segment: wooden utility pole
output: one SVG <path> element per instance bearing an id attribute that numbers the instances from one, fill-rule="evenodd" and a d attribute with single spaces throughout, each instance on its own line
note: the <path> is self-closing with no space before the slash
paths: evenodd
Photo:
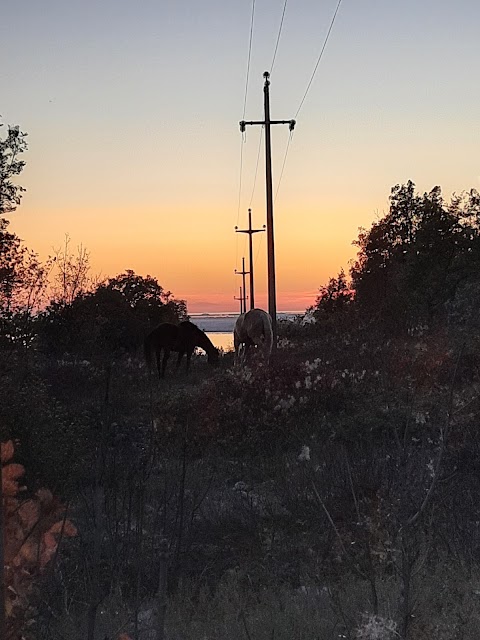
<path id="1" fill-rule="evenodd" d="M 238 298 L 234 296 L 234 300 L 239 300 L 240 302 L 240 314 L 244 313 L 244 307 L 245 297 L 243 293 L 242 292 L 242 288 L 240 285 L 239 292 L 239 296 Z"/>
<path id="2" fill-rule="evenodd" d="M 243 293 L 243 310 L 240 312 L 245 314 L 246 310 L 246 298 L 247 300 L 246 291 L 246 281 L 245 276 L 250 273 L 245 270 L 245 259 L 243 256 L 242 261 L 242 271 L 237 271 L 235 268 L 235 273 L 238 275 L 242 275 Z M 242 309 L 242 302 L 241 304 L 241 309 Z M 241 298 L 242 300 L 242 295 Z"/>
<path id="3" fill-rule="evenodd" d="M 270 113 L 269 89 L 270 83 L 269 79 L 270 75 L 269 72 L 264 72 L 263 77 L 265 78 L 264 87 L 264 121 L 240 121 L 240 130 L 244 133 L 246 125 L 261 125 L 265 126 L 265 146 L 266 168 L 266 197 L 267 223 L 266 227 L 267 231 L 268 271 L 268 299 L 269 313 L 272 319 L 273 337 L 273 348 L 276 348 L 277 325 L 276 308 L 275 256 L 274 251 L 273 199 L 272 184 L 271 149 L 271 135 L 270 126 L 274 124 L 288 124 L 291 132 L 295 126 L 295 120 L 270 120 Z"/>
<path id="4" fill-rule="evenodd" d="M 254 302 L 254 273 L 253 252 L 253 248 L 252 235 L 255 233 L 265 231 L 265 225 L 263 225 L 263 229 L 252 229 L 252 219 L 251 210 L 249 207 L 248 212 L 248 229 L 240 229 L 236 226 L 234 231 L 241 233 L 245 233 L 249 234 L 249 263 L 250 285 L 250 309 L 253 309 L 255 305 Z"/>

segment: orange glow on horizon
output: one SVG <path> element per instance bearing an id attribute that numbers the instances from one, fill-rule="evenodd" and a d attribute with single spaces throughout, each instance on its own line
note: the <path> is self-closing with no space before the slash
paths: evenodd
<path id="1" fill-rule="evenodd" d="M 236 300 L 243 279 L 233 271 L 241 268 L 241 257 L 245 255 L 245 262 L 248 270 L 248 245 L 246 235 L 234 233 L 234 215 L 225 216 L 220 205 L 209 210 L 185 211 L 178 207 L 167 211 L 159 207 L 148 207 L 134 215 L 129 208 L 119 209 L 97 208 L 70 210 L 66 216 L 59 210 L 33 211 L 26 196 L 24 203 L 11 218 L 11 228 L 43 259 L 64 247 L 66 233 L 70 239 L 70 251 L 75 254 L 80 244 L 90 254 L 91 276 L 99 280 L 117 275 L 129 269 L 142 276 L 151 275 L 177 298 L 186 300 L 189 312 L 237 311 L 240 304 Z M 336 275 L 342 266 L 347 270 L 349 261 L 356 253 L 351 243 L 341 245 L 347 223 L 355 237 L 358 226 L 351 213 L 341 212 L 320 215 L 306 205 L 301 215 L 302 224 L 298 224 L 298 212 L 288 212 L 286 207 L 279 208 L 276 220 L 277 307 L 279 311 L 302 311 L 314 303 L 319 287 Z M 254 236 L 255 298 L 256 306 L 267 308 L 266 241 L 264 234 Z M 47 215 L 54 224 L 44 225 Z M 337 223 L 338 218 L 345 222 L 341 229 Z M 255 211 L 255 217 L 261 219 L 261 211 Z M 247 275 L 247 296 L 250 281 Z"/>

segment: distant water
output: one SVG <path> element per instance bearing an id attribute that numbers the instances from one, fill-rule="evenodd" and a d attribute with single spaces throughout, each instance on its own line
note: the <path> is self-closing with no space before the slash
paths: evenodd
<path id="1" fill-rule="evenodd" d="M 206 332 L 214 346 L 218 348 L 222 348 L 225 352 L 234 350 L 233 337 L 233 330 L 230 332 Z"/>
<path id="2" fill-rule="evenodd" d="M 226 312 L 217 314 L 203 313 L 190 314 L 190 319 L 201 329 L 206 332 L 212 342 L 217 348 L 221 348 L 225 351 L 233 350 L 233 332 L 235 321 L 239 314 L 232 312 Z M 299 315 L 303 315 L 305 312 L 281 312 L 277 314 L 278 319 L 292 319 Z"/>
<path id="3" fill-rule="evenodd" d="M 191 321 L 204 331 L 208 333 L 222 333 L 233 332 L 235 321 L 239 314 L 234 312 L 226 312 L 224 313 L 211 314 L 209 313 L 198 313 L 190 314 Z M 281 312 L 277 314 L 278 319 L 292 319 L 298 315 L 303 315 L 304 311 L 302 312 Z"/>

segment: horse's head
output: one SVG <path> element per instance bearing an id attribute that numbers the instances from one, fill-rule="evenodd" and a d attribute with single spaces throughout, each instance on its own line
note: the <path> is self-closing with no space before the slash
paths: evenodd
<path id="1" fill-rule="evenodd" d="M 213 348 L 208 354 L 208 358 L 207 360 L 209 365 L 215 366 L 218 365 L 219 357 L 219 351 L 217 348 Z"/>

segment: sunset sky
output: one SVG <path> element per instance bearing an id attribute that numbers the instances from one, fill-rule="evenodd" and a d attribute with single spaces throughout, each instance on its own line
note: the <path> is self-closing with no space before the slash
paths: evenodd
<path id="1" fill-rule="evenodd" d="M 93 273 L 111 277 L 129 268 L 141 275 L 153 275 L 177 297 L 186 298 L 190 312 L 236 310 L 240 277 L 234 274 L 246 252 L 247 235 L 234 233 L 234 225 L 244 228 L 250 203 L 255 227 L 265 223 L 264 155 L 262 146 L 256 183 L 253 189 L 261 127 L 248 127 L 244 143 L 237 123 L 243 116 L 252 2 L 248 0 L 145 0 L 135 3 L 122 0 L 22 0 L 2 4 L 0 12 L 0 121 L 28 132 L 27 165 L 18 182 L 27 188 L 20 208 L 11 217 L 11 229 L 44 258 L 60 247 L 68 233 L 73 247 L 81 244 L 90 251 Z M 421 192 L 440 184 L 445 196 L 480 185 L 480 84 L 478 80 L 480 3 L 473 0 L 401 0 L 343 0 L 324 54 L 305 102 L 296 116 L 339 0 L 289 0 L 271 79 L 271 116 L 275 119 L 297 119 L 275 205 L 275 225 L 278 310 L 300 310 L 313 303 L 318 288 L 356 255 L 352 244 L 361 225 L 367 227 L 387 210 L 391 186 L 412 179 Z M 256 0 L 245 120 L 263 120 L 263 71 L 270 70 L 285 0 Z M 255 235 L 257 306 L 266 307 L 266 238 Z M 272 129 L 274 193 L 277 187 L 289 135 L 288 126 L 277 126 Z M 243 144 L 243 171 L 239 170 Z"/>

